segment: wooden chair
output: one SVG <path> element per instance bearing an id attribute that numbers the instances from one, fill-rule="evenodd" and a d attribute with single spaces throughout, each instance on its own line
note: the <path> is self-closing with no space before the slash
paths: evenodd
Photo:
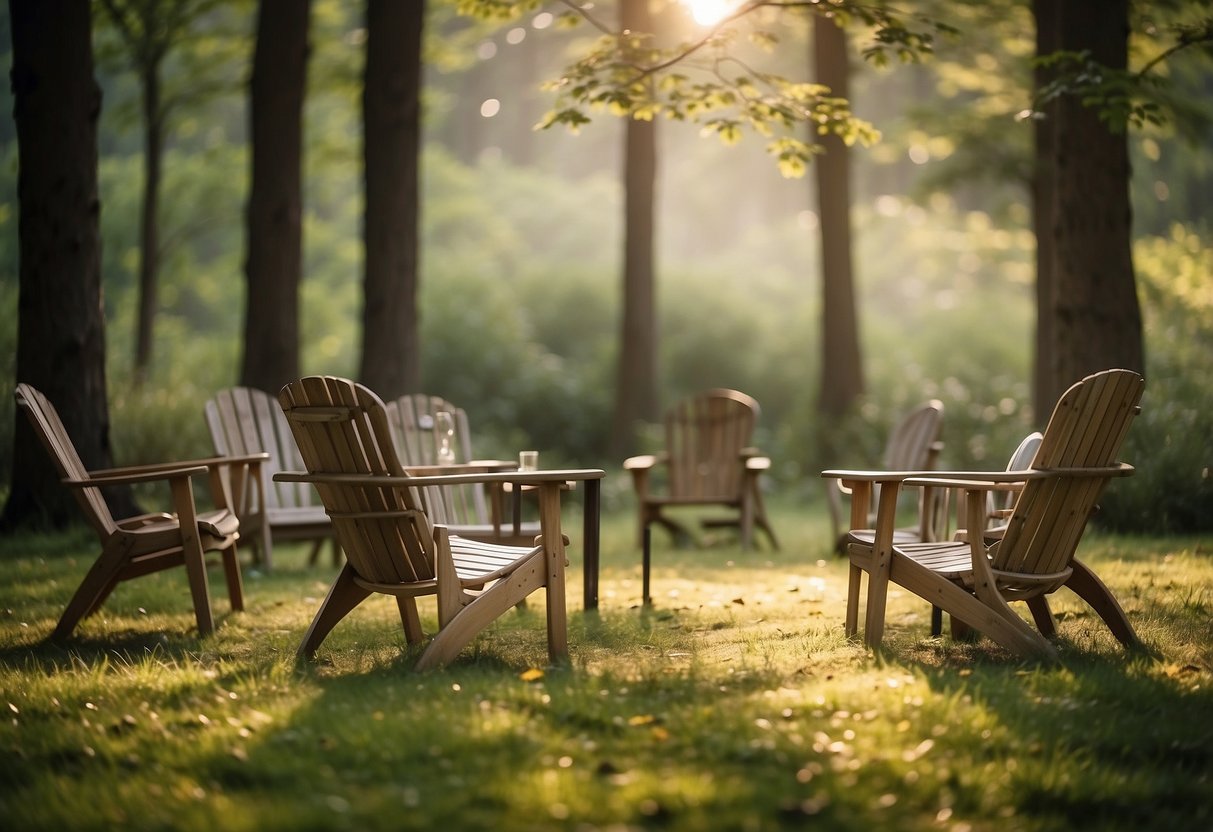
<path id="1" fill-rule="evenodd" d="M 268 572 L 273 566 L 273 545 L 275 541 L 309 541 L 313 544 L 308 562 L 315 564 L 323 544 L 328 540 L 332 547 L 334 564 L 340 564 L 340 552 L 332 535 L 329 519 L 313 487 L 306 484 L 273 482 L 273 474 L 283 470 L 301 470 L 303 465 L 288 425 L 275 399 L 265 391 L 244 387 L 235 387 L 217 392 L 205 405 L 205 417 L 216 453 L 220 455 L 266 453 L 269 459 L 244 492 L 244 501 L 237 508 L 244 536 L 252 542 L 255 562 Z"/>
<path id="2" fill-rule="evenodd" d="M 276 480 L 315 484 L 347 559 L 298 648 L 299 657 L 311 657 L 333 627 L 373 592 L 395 596 L 407 641 L 418 644 L 423 637 L 415 599 L 429 595 L 437 596 L 439 630 L 417 661 L 418 670 L 450 662 L 476 634 L 536 590 L 546 588 L 549 657 L 554 661 L 567 655 L 567 632 L 564 589 L 565 543 L 560 527 L 560 493 L 574 473 L 582 479 L 600 478 L 604 472 L 510 472 L 410 477 L 397 456 L 385 405 L 372 391 L 352 381 L 328 376 L 310 376 L 285 385 L 278 397 L 309 473 L 280 472 Z M 424 510 L 418 489 L 468 482 L 511 482 L 535 485 L 539 496 L 541 535 L 539 543 L 517 547 L 467 540 L 432 522 Z"/>
<path id="3" fill-rule="evenodd" d="M 1126 647 L 1140 643 L 1130 623 L 1108 588 L 1074 555 L 1099 496 L 1109 479 L 1132 474 L 1132 466 L 1114 461 L 1134 416 L 1138 413 L 1145 380 L 1129 370 L 1109 370 L 1089 376 L 1072 386 L 1058 401 L 1030 468 L 1016 471 L 944 473 L 890 480 L 869 472 L 826 472 L 849 483 L 855 496 L 865 500 L 875 482 L 883 484 L 873 544 L 852 543 L 848 548 L 852 572 L 846 622 L 848 636 L 856 633 L 860 574 L 869 574 L 865 628 L 867 644 L 878 648 L 883 636 L 887 587 L 890 580 L 940 607 L 965 626 L 981 632 L 1016 654 L 1056 658 L 1056 651 L 1046 638 L 1056 633 L 1046 596 L 1065 585 L 1088 603 Z M 1004 530 L 999 535 L 967 534 L 967 541 L 895 544 L 892 533 L 899 485 L 963 491 L 967 529 L 984 529 L 987 522 L 987 493 L 1010 489 L 1019 493 Z M 1034 630 L 1007 603 L 1014 600 L 1026 600 L 1038 630 Z"/>
<path id="4" fill-rule="evenodd" d="M 16 404 L 24 410 L 67 487 L 71 488 L 102 549 L 69 602 L 51 638 L 68 638 L 82 619 L 98 610 L 119 583 L 171 567 L 185 565 L 199 632 L 204 637 L 214 632 L 204 552 L 220 552 L 232 611 L 243 610 L 243 592 L 236 548 L 239 531 L 238 516 L 232 511 L 233 489 L 246 475 L 245 469 L 261 465 L 264 455 L 135 466 L 87 471 L 55 408 L 43 394 L 26 383 L 16 385 Z M 170 489 L 173 513 L 148 513 L 116 521 L 102 494 L 102 487 L 149 482 L 166 482 Z M 209 474 L 210 488 L 216 509 L 201 512 L 196 509 L 192 481 L 199 474 Z"/>
<path id="5" fill-rule="evenodd" d="M 750 445 L 760 409 L 757 400 L 736 390 L 712 389 L 679 402 L 664 415 L 665 449 L 656 455 L 633 456 L 624 461 L 623 468 L 631 472 L 638 508 L 638 532 L 642 546 L 650 524 L 659 523 L 676 536 L 690 536 L 686 527 L 669 516 L 668 510 L 690 507 L 719 506 L 736 512 L 735 516 L 702 520 L 703 527 L 727 526 L 738 527 L 742 550 L 751 548 L 755 526 L 765 532 L 773 548 L 778 549 L 778 542 L 766 515 L 759 478 L 770 466 L 770 460 Z M 660 466 L 665 470 L 665 490 L 658 492 L 652 473 Z"/>
<path id="6" fill-rule="evenodd" d="M 928 471 L 934 469 L 943 447 L 940 437 L 943 425 L 944 407 L 939 400 L 930 400 L 911 411 L 894 425 L 885 447 L 880 468 L 886 471 Z M 872 490 L 864 521 L 848 530 L 842 528 L 842 495 L 849 492 L 843 480 L 825 483 L 835 551 L 842 556 L 851 542 L 872 543 L 879 486 Z M 939 539 L 944 533 L 946 505 L 937 492 L 923 491 L 919 499 L 917 525 L 897 527 L 894 541 L 902 543 Z M 852 525 L 855 521 L 855 505 L 852 501 Z"/>
<path id="7" fill-rule="evenodd" d="M 407 470 L 416 475 L 436 475 L 444 473 L 480 473 L 517 469 L 516 461 L 477 460 L 474 455 L 468 418 L 465 410 L 440 397 L 423 394 L 406 394 L 386 402 L 386 412 L 399 457 Z M 464 483 L 428 488 L 422 492 L 423 501 L 432 522 L 446 525 L 451 533 L 467 538 L 509 545 L 531 545 L 540 531 L 538 520 L 522 520 L 520 493 L 505 484 Z M 449 438 L 451 458 L 448 462 L 439 459 L 442 439 L 438 413 L 451 413 L 453 434 Z M 452 464 L 459 466 L 458 470 L 444 467 Z"/>

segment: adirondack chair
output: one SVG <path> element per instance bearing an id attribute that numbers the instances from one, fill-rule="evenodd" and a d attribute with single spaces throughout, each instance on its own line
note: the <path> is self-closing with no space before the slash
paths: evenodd
<path id="1" fill-rule="evenodd" d="M 220 552 L 232 611 L 243 610 L 243 591 L 236 546 L 240 523 L 232 509 L 232 482 L 239 483 L 248 467 L 262 464 L 265 455 L 187 461 L 87 471 L 53 404 L 39 391 L 25 383 L 16 386 L 15 397 L 54 463 L 65 485 L 71 488 L 102 549 L 69 602 L 52 635 L 53 639 L 68 638 L 81 620 L 97 611 L 119 583 L 172 567 L 185 565 L 199 633 L 204 637 L 214 632 L 204 552 Z M 102 495 L 102 487 L 148 482 L 166 482 L 170 489 L 173 513 L 152 513 L 116 520 Z M 198 512 L 191 480 L 200 474 L 208 474 L 215 509 Z"/>
<path id="2" fill-rule="evenodd" d="M 638 507 L 638 531 L 642 546 L 651 523 L 659 523 L 677 537 L 690 537 L 687 527 L 669 516 L 669 510 L 691 507 L 721 506 L 737 514 L 724 518 L 713 518 L 702 521 L 704 527 L 730 526 L 739 528 L 742 550 L 751 548 L 755 526 L 765 532 L 773 548 L 778 549 L 778 542 L 766 515 L 759 478 L 770 466 L 770 460 L 750 445 L 760 409 L 756 399 L 735 390 L 713 389 L 679 402 L 667 411 L 664 418 L 665 448 L 660 454 L 629 457 L 622 466 L 631 473 Z M 664 492 L 656 490 L 653 473 L 660 466 L 666 471 Z"/>
<path id="3" fill-rule="evenodd" d="M 277 541 L 312 541 L 309 563 L 316 564 L 322 545 L 327 541 L 331 544 L 335 566 L 340 563 L 340 551 L 332 535 L 329 519 L 313 487 L 305 484 L 273 482 L 273 474 L 283 470 L 300 470 L 303 466 L 288 425 L 276 400 L 265 391 L 244 387 L 234 387 L 220 391 L 205 403 L 205 418 L 216 453 L 220 455 L 266 453 L 268 459 L 244 493 L 244 501 L 237 508 L 244 536 L 252 542 L 255 562 L 267 571 L 273 569 L 273 544 Z"/>
<path id="4" fill-rule="evenodd" d="M 274 479 L 285 482 L 306 482 L 316 486 L 347 558 L 298 648 L 299 657 L 311 657 L 333 627 L 373 592 L 395 596 L 407 642 L 418 643 L 424 639 L 415 599 L 436 595 L 439 629 L 417 661 L 417 670 L 451 662 L 474 636 L 537 589 L 545 588 L 549 657 L 555 661 L 567 656 L 567 630 L 564 588 L 565 542 L 560 525 L 560 499 L 567 480 L 601 479 L 602 470 L 480 473 L 422 477 L 410 476 L 398 459 L 384 402 L 368 388 L 343 378 L 313 375 L 285 385 L 278 397 L 308 472 L 279 472 Z M 531 484 L 537 488 L 540 509 L 541 539 L 530 546 L 510 546 L 467 540 L 432 522 L 423 509 L 419 489 L 467 482 L 507 482 Z"/>
<path id="5" fill-rule="evenodd" d="M 852 574 L 845 627 L 849 636 L 856 632 L 860 573 L 869 574 L 865 628 L 867 644 L 879 648 L 883 635 L 887 587 L 891 581 L 934 603 L 968 628 L 979 631 L 1016 654 L 1056 659 L 1056 650 L 1047 639 L 1057 631 L 1046 596 L 1066 585 L 1093 608 L 1117 639 L 1128 647 L 1139 643 L 1131 624 L 1107 586 L 1074 555 L 1100 494 L 1110 479 L 1132 474 L 1132 466 L 1114 461 L 1134 416 L 1138 413 L 1145 380 L 1129 370 L 1110 370 L 1090 375 L 1068 389 L 1058 401 L 1029 469 L 997 472 L 954 472 L 890 479 L 873 472 L 825 472 L 848 482 L 856 496 L 865 498 L 874 483 L 882 483 L 874 543 L 853 543 L 848 547 Z M 966 534 L 967 541 L 895 544 L 892 537 L 897 491 L 899 486 L 962 490 L 967 529 L 984 529 L 987 522 L 987 493 L 1005 490 L 1020 492 L 1001 535 Z M 1015 600 L 1026 601 L 1038 630 L 1034 629 L 1007 604 Z"/>
<path id="6" fill-rule="evenodd" d="M 421 394 L 406 394 L 386 402 L 386 412 L 400 461 L 410 473 L 435 475 L 455 472 L 442 466 L 459 465 L 461 473 L 470 473 L 512 470 L 518 467 L 515 461 L 477 460 L 474 456 L 468 419 L 465 410 L 440 397 Z M 427 488 L 422 493 L 424 503 L 432 522 L 446 525 L 451 533 L 467 538 L 511 545 L 529 545 L 540 532 L 538 520 L 522 520 L 520 494 L 506 484 L 463 483 Z M 450 436 L 445 436 L 441 413 L 450 414 Z M 449 459 L 440 459 L 444 439 L 449 449 Z"/>
<path id="7" fill-rule="evenodd" d="M 887 471 L 928 471 L 935 467 L 943 446 L 939 438 L 942 430 L 944 407 L 939 400 L 930 400 L 911 411 L 894 425 L 885 447 L 880 468 Z M 847 545 L 852 542 L 870 543 L 873 539 L 879 486 L 873 489 L 863 522 L 857 526 L 857 506 L 852 499 L 852 526 L 848 531 L 842 528 L 842 495 L 848 493 L 848 487 L 842 480 L 825 483 L 835 551 L 841 555 L 845 554 Z M 946 506 L 938 492 L 924 490 L 919 497 L 918 521 L 915 525 L 896 528 L 894 540 L 899 543 L 918 542 L 942 536 Z"/>

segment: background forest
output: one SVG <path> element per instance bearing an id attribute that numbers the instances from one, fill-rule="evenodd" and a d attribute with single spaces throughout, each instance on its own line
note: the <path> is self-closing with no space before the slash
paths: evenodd
<path id="1" fill-rule="evenodd" d="M 821 459 L 816 442 L 820 283 L 810 180 L 784 179 L 758 143 L 725 147 L 688 125 L 660 125 L 658 196 L 659 373 L 663 404 L 708 386 L 736 386 L 762 402 L 759 443 L 775 461 L 771 488 L 805 504 L 821 499 L 820 468 L 875 463 L 887 424 L 919 401 L 937 396 L 946 404 L 946 467 L 998 466 L 1036 419 L 1029 409 L 1033 307 L 1033 244 L 1028 207 L 1029 124 L 1013 117 L 1029 105 L 1032 16 L 1024 3 L 996 2 L 934 10 L 962 32 L 925 63 L 880 70 L 856 63 L 851 92 L 854 109 L 884 133 L 879 145 L 853 155 L 859 313 L 868 393 L 853 423 L 854 459 Z M 522 446 L 541 448 L 547 461 L 620 469 L 607 450 L 618 343 L 622 124 L 604 117 L 577 134 L 531 130 L 549 106 L 539 84 L 556 75 L 588 33 L 559 30 L 541 15 L 497 30 L 459 18 L 435 2 L 428 31 L 421 220 L 421 363 L 424 390 L 457 402 L 472 414 L 478 455 L 510 457 Z M 253 4 L 234 0 L 206 10 L 164 64 L 164 89 L 173 95 L 163 167 L 160 285 L 151 371 L 141 385 L 132 370 L 137 309 L 139 208 L 143 176 L 138 84 L 106 15 L 95 13 L 98 80 L 103 89 L 100 172 L 108 374 L 115 456 L 122 464 L 209 454 L 201 404 L 213 391 L 236 383 L 239 363 L 247 175 L 247 82 L 252 53 Z M 1213 251 L 1209 245 L 1213 174 L 1213 58 L 1206 47 L 1177 62 L 1169 94 L 1183 107 L 1176 119 L 1132 132 L 1135 262 L 1145 322 L 1148 391 L 1125 454 L 1139 472 L 1110 493 L 1103 518 L 1123 530 L 1197 531 L 1213 529 Z M 306 119 L 302 371 L 353 376 L 357 371 L 362 277 L 359 83 L 364 35 L 359 4 L 313 0 Z M 8 89 L 0 100 L 0 374 L 12 389 L 17 315 L 16 144 Z M 11 470 L 12 397 L 0 397 L 0 472 Z M 801 34 L 789 31 L 783 57 L 792 76 L 808 53 Z M 606 479 L 605 499 L 624 500 L 629 483 L 619 475 Z M 1133 44 L 1146 56 L 1160 50 L 1144 33 Z"/>

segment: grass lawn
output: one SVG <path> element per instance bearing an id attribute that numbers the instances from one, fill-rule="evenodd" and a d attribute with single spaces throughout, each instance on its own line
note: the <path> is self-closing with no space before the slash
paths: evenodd
<path id="1" fill-rule="evenodd" d="M 1077 598 L 1064 591 L 1055 595 L 1063 661 L 1058 667 L 1021 662 L 990 643 L 930 639 L 927 604 L 893 588 L 885 650 L 879 657 L 843 637 L 846 563 L 827 554 L 825 513 L 771 505 L 783 549 L 743 554 L 727 536 L 702 549 L 677 549 L 655 529 L 653 608 L 641 608 L 640 560 L 629 512 L 604 517 L 601 607 L 596 615 L 581 612 L 579 519 L 570 517 L 570 665 L 547 668 L 542 594 L 504 617 L 443 671 L 415 674 L 392 601 L 376 596 L 334 629 L 313 663 L 296 664 L 293 652 L 335 571 L 329 562 L 309 569 L 303 547 L 278 547 L 273 575 L 246 570 L 246 612 L 229 614 L 218 569 L 211 571 L 219 631 L 199 641 L 182 569 L 127 583 L 63 646 L 44 642 L 96 550 L 82 535 L 0 538 L 0 829 L 305 830 L 309 829 L 604 830 L 946 829 L 950 830 L 1213 829 L 1213 541 L 1090 536 L 1080 552 L 1117 594 L 1151 652 L 1127 654 Z M 422 605 L 423 622 L 433 629 L 433 601 Z"/>

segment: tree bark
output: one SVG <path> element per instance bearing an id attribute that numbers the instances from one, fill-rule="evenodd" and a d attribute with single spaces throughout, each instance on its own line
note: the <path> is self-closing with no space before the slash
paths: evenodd
<path id="1" fill-rule="evenodd" d="M 241 384 L 274 393 L 299 375 L 298 299 L 302 268 L 302 113 L 305 93 L 310 2 L 306 0 L 260 0 L 250 94 L 251 152 L 251 186 L 247 210 L 248 246 L 246 265 L 247 290 Z"/>
<path id="2" fill-rule="evenodd" d="M 160 97 L 160 61 L 158 59 L 143 69 L 143 109 L 145 136 L 144 166 L 145 174 L 143 203 L 141 209 L 141 248 L 139 308 L 134 365 L 134 379 L 137 386 L 145 380 L 152 362 L 154 338 L 154 323 L 156 314 L 159 255 L 158 228 L 158 209 L 162 162 L 163 128 L 164 122 Z"/>
<path id="3" fill-rule="evenodd" d="M 850 171 L 848 148 L 838 136 L 832 134 L 819 138 L 827 151 L 815 160 L 818 208 L 820 220 L 822 283 L 823 287 L 821 377 L 819 408 L 825 423 L 846 413 L 864 391 L 864 384 L 855 296 L 852 254 Z M 814 69 L 817 82 L 829 87 L 833 97 L 849 98 L 849 70 L 845 31 L 831 19 L 816 15 L 813 22 Z"/>
<path id="4" fill-rule="evenodd" d="M 1053 405 L 1066 388 L 1059 386 L 1055 371 L 1054 339 L 1056 279 L 1054 271 L 1056 262 L 1056 245 L 1054 211 L 1056 199 L 1056 168 L 1054 164 L 1057 123 L 1057 106 L 1051 103 L 1034 123 L 1034 155 L 1031 194 L 1033 214 L 1033 228 L 1036 240 L 1036 277 L 1035 290 L 1037 313 L 1033 363 L 1032 398 L 1035 424 L 1041 428 L 1050 415 Z M 1058 49 L 1060 38 L 1057 0 L 1033 0 L 1032 8 L 1036 23 L 1036 55 L 1041 56 L 1050 55 Z M 1048 67 L 1037 66 L 1034 71 L 1034 85 L 1040 90 L 1051 81 L 1055 73 Z"/>
<path id="5" fill-rule="evenodd" d="M 1058 100 L 1055 160 L 1057 183 L 1055 223 L 1057 292 L 1054 301 L 1054 360 L 1051 372 L 1056 389 L 1063 389 L 1090 373 L 1113 367 L 1144 371 L 1142 323 L 1131 256 L 1130 166 L 1125 128 L 1113 130 L 1077 96 L 1069 95 Z M 1128 0 L 1064 0 L 1060 4 L 1060 49 L 1071 51 L 1089 50 L 1094 61 L 1116 70 L 1127 65 L 1128 27 Z"/>
<path id="6" fill-rule="evenodd" d="M 625 455 L 635 450 L 637 423 L 644 421 L 656 421 L 659 415 L 657 389 L 657 336 L 654 265 L 655 213 L 657 162 L 655 122 L 629 119 L 625 126 L 624 183 L 625 199 L 623 296 L 619 359 L 611 445 L 614 455 Z M 647 0 L 622 0 L 621 23 L 623 29 L 652 33 L 654 28 Z"/>
<path id="7" fill-rule="evenodd" d="M 101 94 L 93 75 L 90 0 L 10 0 L 9 12 L 13 46 L 12 83 L 18 151 L 19 312 L 16 365 L 17 381 L 34 385 L 55 405 L 84 465 L 91 469 L 112 466 L 105 372 L 105 342 L 101 292 L 97 136 Z M 0 525 L 5 528 L 34 523 L 62 527 L 80 518 L 73 495 L 59 481 L 55 469 L 24 414 L 16 412 L 11 488 Z"/>
<path id="8" fill-rule="evenodd" d="M 367 52 L 364 89 L 365 269 L 361 381 L 387 399 L 420 389 L 418 286 L 419 176 L 422 59 L 421 48 L 426 3 L 391 0 L 367 0 Z"/>

